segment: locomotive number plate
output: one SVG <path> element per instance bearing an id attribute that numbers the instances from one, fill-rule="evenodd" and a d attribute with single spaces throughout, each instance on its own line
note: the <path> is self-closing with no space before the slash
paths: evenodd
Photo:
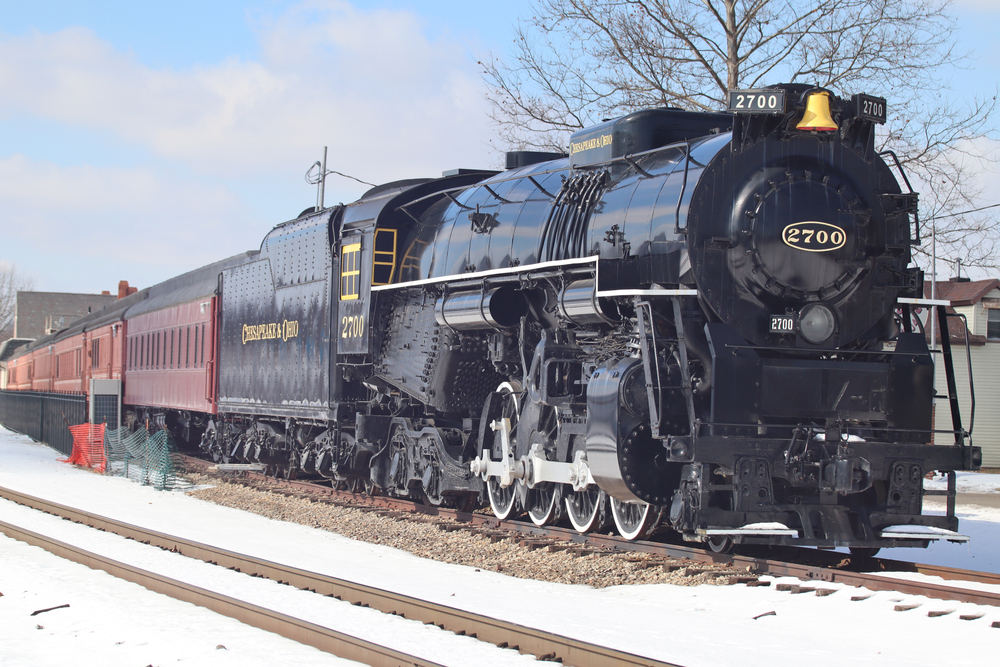
<path id="1" fill-rule="evenodd" d="M 785 112 L 785 92 L 781 90 L 737 90 L 729 92 L 729 111 L 739 113 L 752 113 L 779 114 Z"/>
<path id="2" fill-rule="evenodd" d="M 887 112 L 886 101 L 884 98 L 861 94 L 855 94 L 853 98 L 855 106 L 856 115 L 861 118 L 881 124 L 885 123 L 887 119 Z"/>
<path id="3" fill-rule="evenodd" d="M 796 324 L 794 316 L 789 314 L 783 314 L 779 315 L 770 315 L 770 332 L 783 334 L 794 333 Z"/>
<path id="4" fill-rule="evenodd" d="M 828 223 L 816 221 L 803 221 L 787 225 L 782 232 L 782 239 L 785 244 L 793 248 L 809 252 L 827 252 L 843 247 L 846 241 L 846 232 L 838 226 Z"/>

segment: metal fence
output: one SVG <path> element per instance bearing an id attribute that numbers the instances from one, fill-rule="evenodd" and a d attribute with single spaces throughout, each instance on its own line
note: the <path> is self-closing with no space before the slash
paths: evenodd
<path id="1" fill-rule="evenodd" d="M 11 430 L 19 432 L 48 445 L 68 456 L 72 453 L 73 441 L 66 424 L 77 425 L 87 422 L 87 408 L 85 395 L 0 390 L 0 424 Z"/>

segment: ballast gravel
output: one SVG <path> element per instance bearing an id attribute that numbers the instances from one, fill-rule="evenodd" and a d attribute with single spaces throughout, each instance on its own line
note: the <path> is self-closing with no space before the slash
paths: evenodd
<path id="1" fill-rule="evenodd" d="M 403 550 L 421 557 L 498 572 L 520 578 L 559 583 L 588 585 L 597 588 L 622 585 L 662 583 L 690 586 L 705 584 L 728 584 L 728 575 L 740 574 L 733 569 L 690 561 L 671 571 L 659 565 L 664 559 L 646 554 L 620 553 L 573 555 L 564 551 L 531 550 L 511 539 L 494 540 L 489 536 L 463 530 L 447 530 L 448 519 L 423 520 L 385 516 L 376 512 L 262 490 L 198 474 L 190 475 L 192 483 L 212 485 L 188 492 L 192 497 L 278 520 L 287 521 L 333 532 L 353 539 Z"/>

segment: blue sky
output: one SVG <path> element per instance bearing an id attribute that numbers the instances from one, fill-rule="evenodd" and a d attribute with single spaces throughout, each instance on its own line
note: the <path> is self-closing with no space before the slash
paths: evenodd
<path id="1" fill-rule="evenodd" d="M 513 24 L 531 11 L 532 0 L 493 2 L 458 1 L 235 0 L 158 3 L 0 0 L 0 260 L 15 261 L 41 291 L 113 292 L 121 278 L 140 288 L 225 256 L 258 246 L 267 230 L 315 203 L 315 187 L 304 183 L 304 171 L 330 146 L 329 167 L 371 182 L 437 174 L 458 167 L 493 167 L 500 161 L 476 60 L 492 53 L 502 54 L 511 42 Z M 1000 0 L 957 0 L 960 45 L 975 52 L 971 68 L 951 78 L 956 95 L 993 92 L 1000 83 Z M 351 201 L 366 187 L 331 176 L 325 202 Z M 1000 201 L 1000 177 L 993 173 L 982 176 L 988 202 Z"/>

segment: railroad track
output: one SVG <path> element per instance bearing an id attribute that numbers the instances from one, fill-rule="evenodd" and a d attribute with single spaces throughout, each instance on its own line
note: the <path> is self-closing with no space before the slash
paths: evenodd
<path id="1" fill-rule="evenodd" d="M 744 554 L 716 554 L 697 547 L 653 541 L 629 541 L 617 536 L 593 533 L 582 535 L 571 529 L 555 526 L 539 527 L 527 522 L 499 520 L 490 514 L 470 513 L 448 508 L 429 506 L 403 499 L 353 493 L 307 481 L 277 479 L 252 472 L 242 474 L 254 486 L 292 495 L 307 495 L 317 500 L 375 507 L 405 514 L 440 516 L 467 525 L 469 530 L 485 529 L 523 535 L 529 539 L 544 539 L 574 544 L 584 548 L 594 548 L 596 553 L 612 553 L 633 552 L 650 554 L 668 560 L 688 559 L 693 562 L 730 566 L 734 583 L 748 583 L 746 578 L 764 575 L 795 577 L 806 581 L 836 583 L 878 591 L 891 591 L 939 599 L 1000 607 L 1000 594 L 956 586 L 889 577 L 888 573 L 918 573 L 958 582 L 1000 584 L 1000 575 L 939 566 L 912 563 L 887 559 L 872 559 L 856 563 L 848 555 L 810 549 L 752 550 Z M 214 465 L 201 459 L 183 456 L 185 465 L 205 471 Z"/>
<path id="2" fill-rule="evenodd" d="M 116 577 L 139 585 L 149 590 L 200 606 L 258 628 L 272 632 L 342 657 L 372 665 L 407 665 L 431 667 L 438 664 L 281 613 L 148 571 L 111 559 L 32 531 L 0 521 L 0 531 L 12 538 L 43 549 L 55 555 L 108 573 Z"/>
<path id="3" fill-rule="evenodd" d="M 428 624 L 545 659 L 579 667 L 607 667 L 622 665 L 674 667 L 669 663 L 593 644 L 341 579 L 311 572 L 150 530 L 0 487 L 0 497 L 34 509 L 252 576 L 269 578 L 295 587 Z M 339 656 L 373 665 L 433 665 L 437 664 L 282 614 L 133 567 L 0 521 L 0 530 L 11 537 L 45 549 L 57 555 L 109 573 L 161 593 L 199 605 L 257 627 L 274 632 Z"/>

